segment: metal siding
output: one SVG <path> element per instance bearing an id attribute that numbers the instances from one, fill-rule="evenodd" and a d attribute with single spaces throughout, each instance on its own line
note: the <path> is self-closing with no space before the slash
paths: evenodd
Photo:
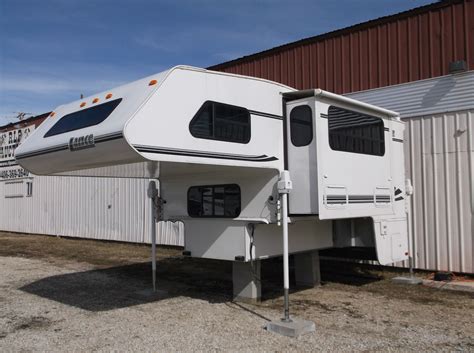
<path id="1" fill-rule="evenodd" d="M 365 91 L 351 93 L 347 96 L 399 112 L 404 117 L 411 117 L 436 113 L 471 109 L 474 105 L 474 71 L 470 71 L 459 74 L 450 75 L 429 79 Z"/>
<path id="2" fill-rule="evenodd" d="M 142 179 L 74 177 L 35 176 L 31 179 L 33 183 L 33 196 L 10 199 L 5 198 L 5 182 L 0 182 L 0 229 L 6 231 L 64 236 L 141 243 L 150 243 L 151 227 L 150 223 L 151 211 L 151 203 L 147 196 L 148 180 Z M 157 242 L 161 244 L 184 246 L 184 232 L 183 223 L 159 222 L 157 229 Z M 23 189 L 26 194 L 26 183 Z"/>
<path id="3" fill-rule="evenodd" d="M 414 192 L 411 203 L 412 219 L 410 234 L 414 245 L 415 267 L 424 269 L 466 272 L 474 273 L 473 254 L 473 174 L 472 163 L 474 151 L 472 145 L 473 136 L 472 123 L 474 110 L 431 115 L 408 119 L 406 138 L 407 175 L 413 180 Z"/>
<path id="4" fill-rule="evenodd" d="M 373 21 L 331 33 L 307 39 L 212 67 L 210 69 L 259 77 L 283 83 L 298 89 L 321 88 L 337 93 L 344 93 L 381 87 L 429 78 L 448 74 L 449 61 L 466 60 L 469 69 L 474 70 L 474 1 L 470 0 L 458 1 L 454 0 L 435 4 L 378 20 Z"/>
<path id="5" fill-rule="evenodd" d="M 474 109 L 474 71 L 465 73 L 436 78 L 394 86 L 349 94 L 350 97 L 400 112 L 406 123 L 405 140 L 405 153 L 407 177 L 411 178 L 414 188 L 414 194 L 411 201 L 410 234 L 416 269 L 443 270 L 474 273 L 474 170 L 474 133 L 473 129 Z M 403 267 L 407 264 L 396 264 Z"/>

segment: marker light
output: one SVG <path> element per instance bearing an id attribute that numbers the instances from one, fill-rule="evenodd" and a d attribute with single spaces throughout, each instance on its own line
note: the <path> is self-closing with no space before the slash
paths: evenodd
<path id="1" fill-rule="evenodd" d="M 157 82 L 157 80 L 153 79 L 155 80 L 151 80 L 149 83 L 149 86 L 155 85 Z"/>
<path id="2" fill-rule="evenodd" d="M 86 104 L 86 102 L 82 102 L 80 105 L 80 107 L 84 107 Z"/>
<path id="3" fill-rule="evenodd" d="M 108 99 L 110 99 L 112 96 L 112 94 L 110 93 L 108 93 L 105 98 Z"/>
<path id="4" fill-rule="evenodd" d="M 55 116 L 55 112 L 51 112 L 50 117 L 54 117 Z"/>
<path id="5" fill-rule="evenodd" d="M 94 98 L 92 102 L 93 103 L 97 103 L 99 100 L 99 98 Z"/>

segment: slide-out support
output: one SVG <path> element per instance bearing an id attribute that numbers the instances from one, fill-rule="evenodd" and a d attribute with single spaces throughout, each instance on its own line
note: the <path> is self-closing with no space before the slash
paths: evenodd
<path id="1" fill-rule="evenodd" d="M 252 262 L 242 262 L 234 261 L 232 270 L 233 280 L 233 297 L 235 301 L 248 302 L 257 302 L 261 300 L 261 282 L 260 278 L 261 272 L 261 260 L 257 260 Z"/>
<path id="2" fill-rule="evenodd" d="M 297 286 L 308 287 L 314 287 L 320 285 L 321 283 L 319 251 L 313 251 L 311 252 L 307 252 L 294 255 L 295 277 L 295 281 Z"/>

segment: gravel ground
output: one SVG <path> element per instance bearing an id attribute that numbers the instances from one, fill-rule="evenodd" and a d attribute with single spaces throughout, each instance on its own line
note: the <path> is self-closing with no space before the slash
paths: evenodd
<path id="1" fill-rule="evenodd" d="M 312 289 L 295 289 L 290 297 L 293 315 L 316 322 L 317 332 L 292 339 L 273 334 L 262 329 L 267 321 L 280 318 L 282 302 L 280 295 L 280 263 L 276 261 L 263 268 L 264 301 L 256 305 L 233 303 L 231 299 L 231 266 L 225 262 L 196 260 L 182 257 L 174 249 L 160 249 L 158 282 L 160 291 L 156 294 L 150 291 L 150 273 L 146 246 L 15 235 L 0 233 L 0 352 L 39 351 L 239 351 L 307 351 L 311 350 L 334 351 L 474 351 L 474 298 L 472 294 L 392 284 L 389 278 L 400 273 L 331 262 L 322 263 L 323 286 Z M 77 256 L 87 248 L 84 258 Z"/>

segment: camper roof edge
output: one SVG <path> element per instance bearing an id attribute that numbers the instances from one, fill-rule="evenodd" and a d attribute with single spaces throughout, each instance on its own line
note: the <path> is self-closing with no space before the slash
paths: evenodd
<path id="1" fill-rule="evenodd" d="M 358 106 L 365 109 L 373 111 L 379 114 L 383 114 L 389 118 L 393 118 L 399 120 L 399 113 L 363 102 L 350 98 L 340 95 L 329 92 L 321 89 L 308 89 L 304 90 L 282 93 L 283 98 L 289 100 L 293 100 L 305 98 L 314 96 L 318 96 L 327 98 L 344 103 L 353 105 Z"/>

